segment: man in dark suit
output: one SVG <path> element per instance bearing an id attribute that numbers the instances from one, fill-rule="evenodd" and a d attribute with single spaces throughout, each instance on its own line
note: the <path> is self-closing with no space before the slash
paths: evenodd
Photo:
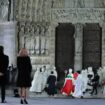
<path id="1" fill-rule="evenodd" d="M 1 102 L 3 103 L 7 102 L 5 100 L 5 91 L 6 79 L 6 75 L 9 62 L 9 57 L 8 56 L 4 54 L 4 50 L 3 46 L 0 46 L 0 79 L 1 93 Z"/>

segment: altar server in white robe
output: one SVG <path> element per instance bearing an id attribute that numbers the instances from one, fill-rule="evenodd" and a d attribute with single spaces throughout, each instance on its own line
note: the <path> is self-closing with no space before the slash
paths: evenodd
<path id="1" fill-rule="evenodd" d="M 44 90 L 47 84 L 47 79 L 49 75 L 49 71 L 48 73 L 49 69 L 49 68 L 45 66 L 42 67 L 43 75 L 43 79 L 42 86 L 42 90 Z"/>
<path id="2" fill-rule="evenodd" d="M 77 98 L 81 98 L 83 95 L 83 86 L 84 84 L 83 79 L 81 74 L 79 74 L 74 84 L 75 84 L 75 89 L 74 90 L 73 97 Z"/>
<path id="3" fill-rule="evenodd" d="M 30 89 L 31 92 L 41 93 L 42 92 L 43 78 L 43 73 L 42 68 L 37 68 L 39 69 L 35 72 L 33 81 L 32 82 L 32 87 Z"/>
<path id="4" fill-rule="evenodd" d="M 83 88 L 83 92 L 85 93 L 87 88 L 88 78 L 87 74 L 88 76 L 87 69 L 84 70 L 82 70 L 81 73 L 83 80 L 84 83 Z"/>

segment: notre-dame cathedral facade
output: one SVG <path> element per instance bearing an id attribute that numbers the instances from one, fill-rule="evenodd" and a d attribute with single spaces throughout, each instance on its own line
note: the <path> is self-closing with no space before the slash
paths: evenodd
<path id="1" fill-rule="evenodd" d="M 5 53 L 7 53 L 10 57 L 10 65 L 12 64 L 16 65 L 16 57 L 18 53 L 19 50 L 24 47 L 28 49 L 29 55 L 31 56 L 31 60 L 33 67 L 33 71 L 37 65 L 55 65 L 57 69 L 62 71 L 65 69 L 72 68 L 75 70 L 79 70 L 91 66 L 95 69 L 96 69 L 102 66 L 105 66 L 105 0 L 0 0 L 0 44 L 4 45 L 5 49 L 6 49 Z"/>

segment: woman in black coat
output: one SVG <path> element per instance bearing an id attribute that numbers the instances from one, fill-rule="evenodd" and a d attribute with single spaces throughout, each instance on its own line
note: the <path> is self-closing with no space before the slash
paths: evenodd
<path id="1" fill-rule="evenodd" d="M 27 92 L 27 88 L 31 86 L 31 75 L 32 67 L 31 63 L 30 58 L 28 55 L 27 50 L 24 48 L 20 50 L 19 55 L 17 58 L 17 65 L 18 71 L 17 86 L 18 86 L 20 90 L 19 89 L 21 99 L 20 103 L 21 101 L 21 104 L 25 103 L 28 104 L 28 102 L 26 100 Z"/>

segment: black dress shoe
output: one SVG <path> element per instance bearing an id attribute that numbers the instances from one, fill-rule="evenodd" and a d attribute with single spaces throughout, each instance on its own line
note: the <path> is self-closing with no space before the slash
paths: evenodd
<path id="1" fill-rule="evenodd" d="M 4 100 L 0 103 L 8 103 L 6 102 L 8 101 Z"/>
<path id="2" fill-rule="evenodd" d="M 20 103 L 23 104 L 23 100 L 21 98 Z"/>
<path id="3" fill-rule="evenodd" d="M 24 103 L 27 104 L 28 104 L 28 103 L 26 99 L 24 99 Z"/>

